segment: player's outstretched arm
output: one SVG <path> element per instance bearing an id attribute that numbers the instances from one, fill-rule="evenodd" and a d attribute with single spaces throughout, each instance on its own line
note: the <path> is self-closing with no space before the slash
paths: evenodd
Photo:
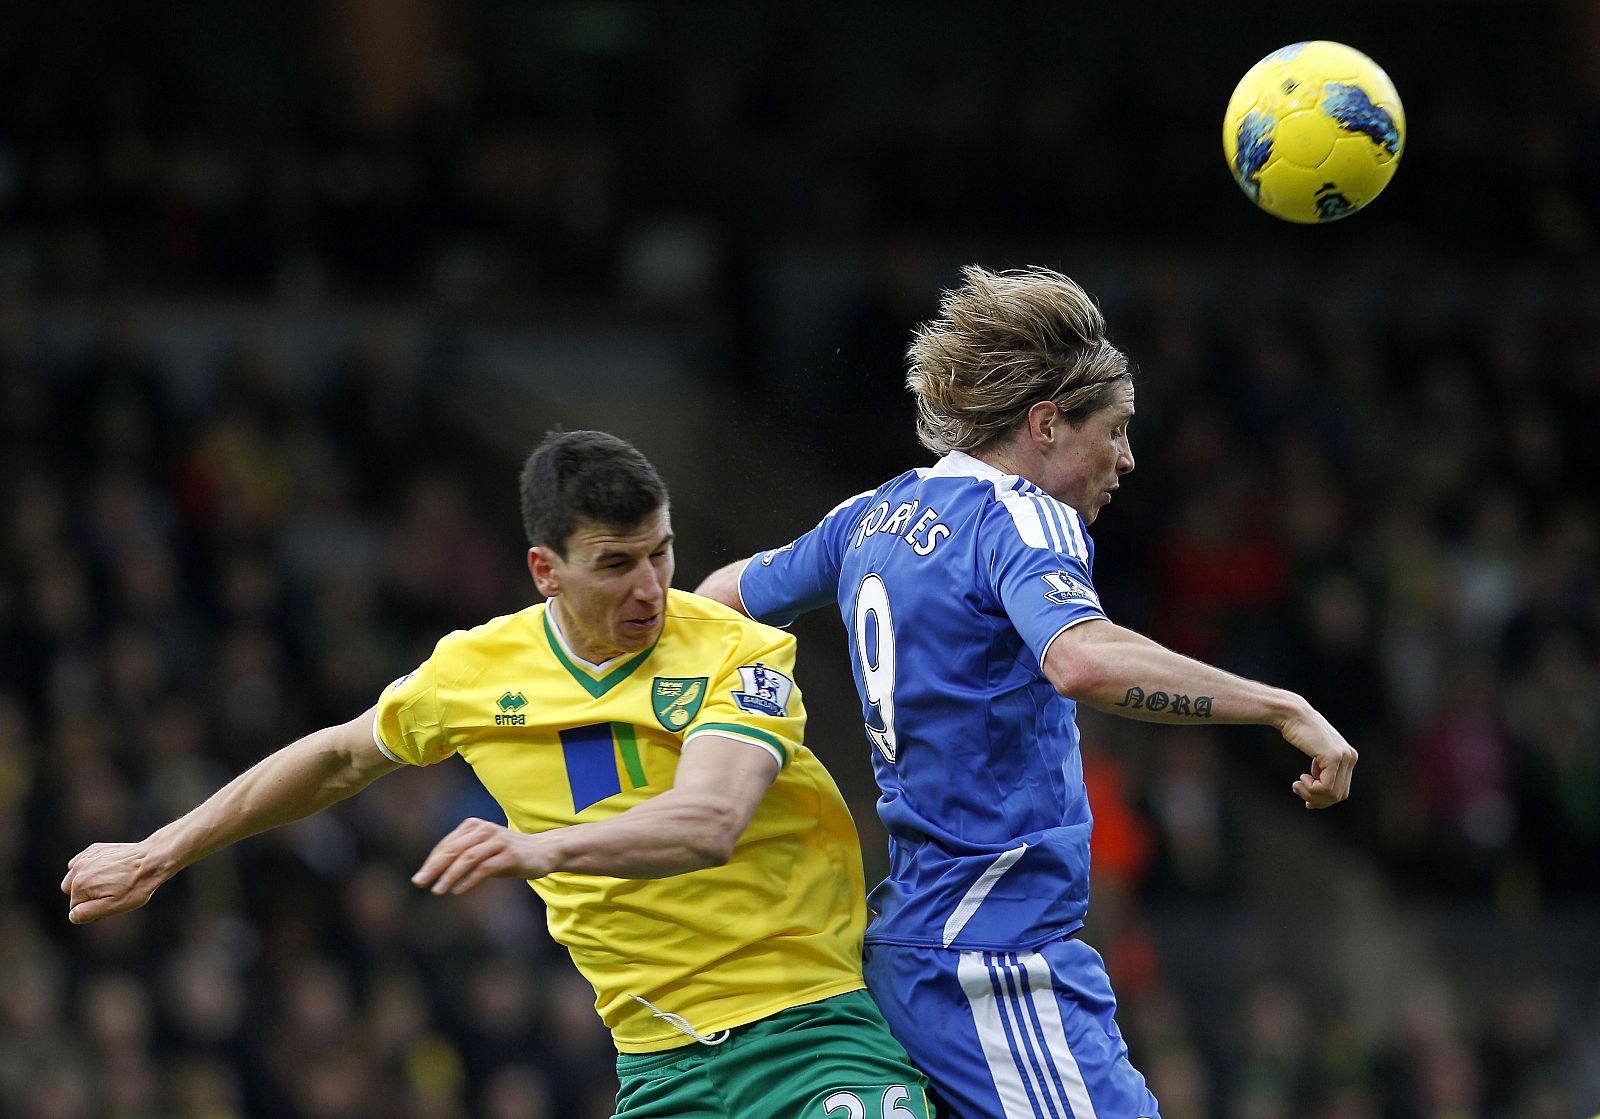
<path id="1" fill-rule="evenodd" d="M 716 570 L 706 577 L 695 590 L 696 594 L 715 600 L 747 616 L 748 612 L 744 606 L 739 588 L 740 576 L 749 562 L 749 557 L 732 562 Z"/>
<path id="2" fill-rule="evenodd" d="M 1293 791 L 1311 808 L 1324 808 L 1348 798 L 1357 753 L 1331 724 L 1304 699 L 1292 692 L 1233 674 L 1175 652 L 1135 632 L 1101 619 L 1070 627 L 1055 638 L 1045 654 L 1044 672 L 1061 695 L 1109 713 L 1140 720 L 1167 723 L 1217 722 L 1271 725 L 1310 760 L 1309 770 L 1293 783 Z"/>
<path id="3" fill-rule="evenodd" d="M 399 766 L 378 749 L 372 738 L 373 710 L 349 722 L 314 732 L 273 753 L 230 782 L 197 807 L 139 842 L 95 843 L 72 857 L 60 888 L 69 898 L 69 920 L 78 925 L 144 906 L 156 889 L 188 865 L 241 839 L 308 816 L 359 791 L 377 777 Z"/>
<path id="4" fill-rule="evenodd" d="M 777 760 L 760 748 L 714 734 L 693 736 L 684 746 L 673 787 L 609 819 L 527 835 L 481 819 L 467 819 L 437 844 L 411 881 L 438 894 L 463 893 L 491 877 L 537 878 L 559 871 L 638 879 L 665 877 L 726 863 L 777 772 Z"/>

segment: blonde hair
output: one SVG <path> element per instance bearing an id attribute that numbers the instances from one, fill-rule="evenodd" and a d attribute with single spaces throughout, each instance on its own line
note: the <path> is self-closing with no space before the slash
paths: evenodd
<path id="1" fill-rule="evenodd" d="M 1091 296 L 1070 278 L 1044 267 L 994 272 L 972 264 L 963 269 L 964 285 L 942 294 L 938 317 L 918 327 L 908 348 L 906 384 L 917 400 L 917 435 L 924 446 L 936 453 L 976 450 L 1000 438 L 1022 421 L 1033 403 L 1054 400 L 1074 426 L 1110 400 L 1111 385 L 1131 375 L 1126 357 L 1105 339 L 1105 320 Z"/>

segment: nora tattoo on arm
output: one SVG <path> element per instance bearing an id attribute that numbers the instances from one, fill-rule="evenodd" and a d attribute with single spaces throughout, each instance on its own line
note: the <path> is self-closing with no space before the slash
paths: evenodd
<path id="1" fill-rule="evenodd" d="M 1158 690 L 1149 692 L 1138 686 L 1128 688 L 1123 700 L 1114 706 L 1135 710 L 1145 710 L 1153 713 L 1165 712 L 1171 715 L 1207 719 L 1212 715 L 1213 696 L 1191 697 L 1185 694 L 1172 694 Z"/>

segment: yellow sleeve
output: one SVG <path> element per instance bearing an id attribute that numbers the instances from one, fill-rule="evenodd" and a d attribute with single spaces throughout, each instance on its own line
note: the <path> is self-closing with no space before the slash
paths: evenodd
<path id="1" fill-rule="evenodd" d="M 802 744 L 806 717 L 800 691 L 794 680 L 795 638 L 771 627 L 751 625 L 750 639 L 741 645 L 734 657 L 723 662 L 719 675 L 709 682 L 707 699 L 683 734 L 685 744 L 698 734 L 713 733 L 748 742 L 771 752 L 781 767 L 786 765 L 791 753 Z"/>
<path id="2" fill-rule="evenodd" d="M 384 690 L 377 704 L 373 734 L 379 748 L 394 760 L 411 765 L 430 765 L 451 756 L 455 750 L 442 719 L 438 687 L 437 648 L 435 654 L 416 669 L 393 682 Z"/>

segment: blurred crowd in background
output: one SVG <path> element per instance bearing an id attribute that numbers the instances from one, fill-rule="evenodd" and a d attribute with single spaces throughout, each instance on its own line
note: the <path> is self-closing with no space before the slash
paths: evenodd
<path id="1" fill-rule="evenodd" d="M 736 280 L 773 239 L 983 238 L 1165 240 L 1234 252 L 1255 245 L 1305 245 L 1304 232 L 1263 224 L 1219 171 L 1221 106 L 1248 65 L 1297 36 L 1344 37 L 1389 69 L 1419 129 L 1384 205 L 1383 239 L 1457 254 L 1510 247 L 1576 257 L 1594 250 L 1600 177 L 1600 15 L 1589 0 L 1344 4 L 1336 20 L 1286 19 L 1280 2 L 1241 0 L 1220 11 L 1176 5 L 1127 5 L 1088 13 L 1073 5 L 1019 4 L 1006 16 L 954 2 L 861 4 L 830 0 L 795 9 L 699 0 L 665 10 L 628 0 L 472 0 L 307 0 L 237 3 L 223 20 L 190 3 L 69 1 L 0 15 L 0 210 L 7 218 L 0 272 L 86 293 L 112 284 L 309 299 L 378 293 L 475 305 L 579 294 L 668 303 L 680 310 L 740 298 Z"/>
<path id="2" fill-rule="evenodd" d="M 1098 586 L 1111 616 L 1187 652 L 1305 693 L 1363 753 L 1350 803 L 1308 819 L 1286 792 L 1299 764 L 1264 730 L 1155 728 L 1086 716 L 1085 757 L 1097 823 L 1092 940 L 1107 953 L 1131 1043 L 1170 1119 L 1572 1119 L 1600 1108 L 1600 401 L 1600 18 L 1589 4 L 1481 4 L 1492 17 L 1438 51 L 1435 6 L 1353 5 L 1339 34 L 1378 54 L 1408 101 L 1414 144 L 1388 195 L 1340 228 L 1291 229 L 1250 210 L 1222 168 L 1214 125 L 1234 75 L 1303 28 L 1261 31 L 1268 5 L 1173 16 L 1159 33 L 1128 12 L 1089 29 L 1063 4 L 1004 30 L 955 5 L 762 17 L 757 6 L 694 4 L 670 21 L 646 4 L 240 4 L 227 27 L 199 29 L 188 6 L 134 4 L 118 19 L 72 4 L 7 17 L 0 150 L 0 1114 L 59 1119 L 597 1119 L 611 1114 L 612 1055 L 586 986 L 549 940 L 532 892 L 510 881 L 441 901 L 407 883 L 431 843 L 463 816 L 496 811 L 463 765 L 392 775 L 341 808 L 198 864 L 134 916 L 72 928 L 56 884 L 83 844 L 141 837 L 286 740 L 362 711 L 444 633 L 530 602 L 514 502 L 518 457 L 550 424 L 608 426 L 654 451 L 651 406 L 674 389 L 640 387 L 637 408 L 584 409 L 573 377 L 539 366 L 487 393 L 460 340 L 580 319 L 638 333 L 670 321 L 719 440 L 678 451 L 715 469 L 666 475 L 684 514 L 678 583 L 807 527 L 838 498 L 921 462 L 900 381 L 905 340 L 966 262 L 1060 267 L 1100 295 L 1115 339 L 1139 366 L 1138 468 L 1095 530 Z M 244 329 L 184 364 L 153 336 L 225 300 L 294 323 L 375 306 L 445 324 L 451 344 L 408 348 L 377 330 L 312 354 Z M 872 874 L 884 857 L 836 622 L 810 618 L 798 627 L 814 744 L 852 798 Z"/>

